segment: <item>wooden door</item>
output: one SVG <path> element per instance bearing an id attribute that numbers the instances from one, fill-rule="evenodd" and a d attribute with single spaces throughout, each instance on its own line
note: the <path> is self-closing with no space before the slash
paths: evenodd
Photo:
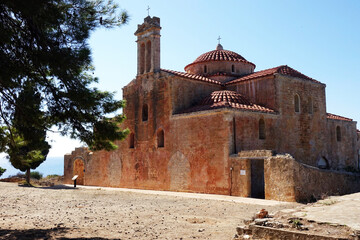
<path id="1" fill-rule="evenodd" d="M 84 164 L 83 160 L 79 159 L 76 159 L 74 162 L 74 167 L 73 176 L 78 175 L 78 177 L 76 181 L 77 184 L 80 185 L 84 185 Z"/>

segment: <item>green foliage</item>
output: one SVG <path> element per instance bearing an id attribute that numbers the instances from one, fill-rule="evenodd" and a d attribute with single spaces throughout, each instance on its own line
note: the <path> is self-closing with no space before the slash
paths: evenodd
<path id="1" fill-rule="evenodd" d="M 302 225 L 303 225 L 300 220 L 301 219 L 293 218 L 289 220 L 289 223 L 291 223 L 293 228 L 296 228 L 300 230 Z"/>
<path id="2" fill-rule="evenodd" d="M 43 178 L 43 174 L 37 171 L 34 171 L 30 173 L 30 176 L 31 178 L 39 180 Z"/>
<path id="3" fill-rule="evenodd" d="M 25 174 L 21 172 L 18 172 L 18 173 L 14 175 L 10 175 L 9 178 L 17 177 L 20 178 L 25 178 Z"/>
<path id="4" fill-rule="evenodd" d="M 47 179 L 55 178 L 56 177 L 60 177 L 60 175 L 54 174 L 49 174 L 51 175 L 47 175 L 46 178 Z"/>
<path id="5" fill-rule="evenodd" d="M 2 175 L 6 170 L 6 169 L 0 167 L 0 178 Z"/>
<path id="6" fill-rule="evenodd" d="M 118 6 L 111 1 L 99 0 L 33 0 L 29 1 L 17 0 L 2 0 L 0 4 L 0 66 L 7 66 L 0 68 L 0 152 L 6 152 L 13 166 L 23 171 L 30 169 L 34 169 L 45 160 L 50 148 L 46 140 L 46 132 L 55 126 L 61 134 L 79 139 L 95 150 L 103 149 L 110 150 L 116 149 L 114 141 L 124 139 L 128 131 L 119 129 L 119 124 L 124 120 L 124 116 L 118 115 L 110 120 L 104 117 L 123 107 L 125 103 L 114 99 L 112 93 L 102 91 L 90 86 L 99 80 L 93 76 L 93 67 L 91 63 L 91 52 L 87 42 L 91 32 L 100 27 L 110 28 L 115 26 L 119 26 L 127 22 L 128 16 L 125 11 L 118 13 Z"/>

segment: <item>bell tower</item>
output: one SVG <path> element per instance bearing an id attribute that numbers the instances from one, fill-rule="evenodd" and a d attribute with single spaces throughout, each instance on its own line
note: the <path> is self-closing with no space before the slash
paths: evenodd
<path id="1" fill-rule="evenodd" d="M 160 18 L 154 16 L 154 17 L 147 16 L 144 20 L 143 24 L 139 24 L 136 32 L 134 33 L 137 37 L 137 75 L 140 75 L 151 72 L 160 72 L 160 29 L 161 31 L 160 22 Z"/>

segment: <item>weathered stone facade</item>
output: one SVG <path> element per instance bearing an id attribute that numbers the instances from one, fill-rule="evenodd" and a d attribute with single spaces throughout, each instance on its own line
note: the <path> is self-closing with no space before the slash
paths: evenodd
<path id="1" fill-rule="evenodd" d="M 91 153 L 84 149 L 77 149 L 70 155 L 66 155 L 64 168 L 65 182 L 71 183 L 71 178 L 76 172 L 74 168 L 76 159 L 82 159 L 84 163 L 84 185 L 91 185 L 164 190 L 210 193 L 293 201 L 301 198 L 307 194 L 293 192 L 294 187 L 306 188 L 293 181 L 294 177 L 290 173 L 300 164 L 327 169 L 325 173 L 346 168 L 359 169 L 360 153 L 359 133 L 356 129 L 356 123 L 350 119 L 326 113 L 325 85 L 287 66 L 282 66 L 257 72 L 254 72 L 255 65 L 236 53 L 226 50 L 219 44 L 216 50 L 203 54 L 192 63 L 185 67 L 186 73 L 160 69 L 160 19 L 155 17 L 146 17 L 136 32 L 138 48 L 138 70 L 136 78 L 123 88 L 123 97 L 128 102 L 124 112 L 127 118 L 121 127 L 129 129 L 131 133 L 125 141 L 118 142 L 118 150 L 111 152 L 102 151 Z M 282 165 L 284 161 L 272 157 L 276 153 L 289 153 L 296 161 Z M 285 179 L 279 188 L 269 188 L 273 181 L 277 181 L 275 172 Z M 311 168 L 302 167 L 301 175 Z"/>

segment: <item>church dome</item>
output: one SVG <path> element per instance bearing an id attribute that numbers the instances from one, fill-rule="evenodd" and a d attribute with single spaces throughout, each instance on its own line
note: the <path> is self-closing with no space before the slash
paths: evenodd
<path id="1" fill-rule="evenodd" d="M 236 53 L 232 51 L 227 50 L 223 50 L 223 48 L 220 43 L 219 45 L 218 43 L 217 49 L 212 51 L 207 52 L 199 56 L 193 63 L 189 64 L 189 65 L 202 62 L 213 61 L 235 61 L 235 62 L 239 61 L 244 62 L 249 62 L 239 54 Z"/>
<path id="2" fill-rule="evenodd" d="M 218 44 L 215 50 L 207 52 L 201 55 L 195 59 L 195 61 L 185 66 L 185 72 L 192 74 L 196 74 L 214 78 L 215 79 L 223 82 L 231 79 L 240 76 L 252 73 L 255 68 L 255 64 L 248 61 L 243 57 L 239 54 L 228 50 L 224 50 L 221 44 Z"/>

